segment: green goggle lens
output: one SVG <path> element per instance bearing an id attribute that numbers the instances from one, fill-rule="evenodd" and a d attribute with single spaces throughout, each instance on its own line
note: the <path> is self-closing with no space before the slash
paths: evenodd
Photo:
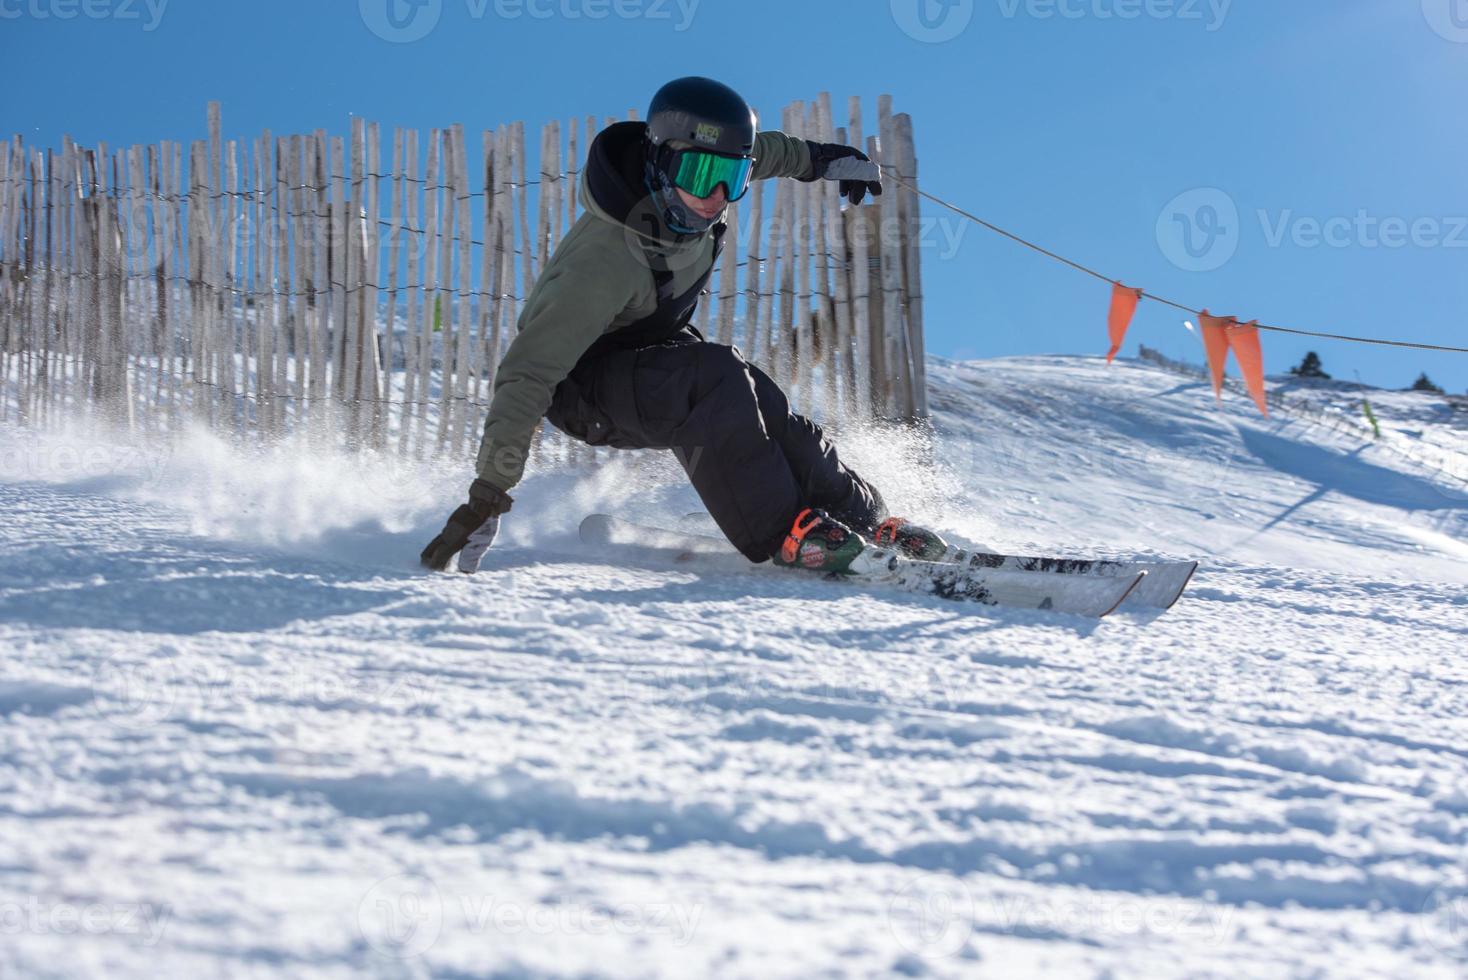
<path id="1" fill-rule="evenodd" d="M 743 197 L 750 183 L 754 161 L 747 158 L 732 157 L 694 150 L 687 150 L 680 154 L 674 173 L 674 184 L 695 197 L 708 198 L 720 184 L 724 185 L 728 201 L 736 201 Z"/>

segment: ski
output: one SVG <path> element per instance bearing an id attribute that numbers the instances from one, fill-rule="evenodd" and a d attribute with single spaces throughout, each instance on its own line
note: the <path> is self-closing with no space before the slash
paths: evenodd
<path id="1" fill-rule="evenodd" d="M 1146 572 L 1146 577 L 1128 597 L 1132 603 L 1164 610 L 1170 609 L 1179 601 L 1199 566 L 1197 561 L 1131 561 L 1104 559 L 1084 559 L 1049 556 L 1023 556 L 971 549 L 965 550 L 950 546 L 947 554 L 937 561 L 959 565 L 976 570 L 1004 570 L 1120 578 L 1127 578 Z M 684 516 L 682 525 L 701 533 L 713 526 L 707 514 L 695 513 Z"/>
<path id="2" fill-rule="evenodd" d="M 955 562 L 930 562 L 911 560 L 888 550 L 870 547 L 855 559 L 850 573 L 827 577 L 856 586 L 888 589 L 995 606 L 1053 611 L 1094 618 L 1110 615 L 1146 578 L 1146 573 L 1107 576 L 1057 575 L 1041 571 L 971 568 Z M 687 562 L 703 557 L 734 557 L 726 541 L 706 535 L 651 527 L 603 514 L 593 514 L 584 519 L 579 529 L 582 542 L 597 547 L 614 547 L 676 562 Z"/>
<path id="3" fill-rule="evenodd" d="M 982 552 L 970 552 L 954 549 L 954 553 L 943 561 L 974 569 L 1009 570 L 1110 578 L 1128 578 L 1140 572 L 1146 576 L 1130 596 L 1131 600 L 1139 604 L 1164 610 L 1169 609 L 1180 599 L 1198 567 L 1196 561 L 1127 561 L 1100 559 L 1079 559 L 1033 556 L 1019 556 Z"/>

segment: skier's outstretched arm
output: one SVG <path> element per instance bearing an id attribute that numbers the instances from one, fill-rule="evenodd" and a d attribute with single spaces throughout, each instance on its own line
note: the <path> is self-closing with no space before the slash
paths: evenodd
<path id="1" fill-rule="evenodd" d="M 640 274 L 647 275 L 628 249 L 598 247 L 589 237 L 568 238 L 552 258 L 532 290 L 518 324 L 518 332 L 500 363 L 477 460 L 478 476 L 469 489 L 469 502 L 454 511 L 440 534 L 424 550 L 419 558 L 425 567 L 443 571 L 456 553 L 460 553 L 459 571 L 473 572 L 497 533 L 500 516 L 509 511 L 513 502 L 508 492 L 520 481 L 535 428 L 551 404 L 554 390 L 631 299 Z"/>
<path id="2" fill-rule="evenodd" d="M 838 144 L 824 144 L 797 138 L 781 132 L 760 132 L 756 138 L 756 161 L 753 171 L 753 180 L 788 177 L 808 182 L 819 180 L 838 180 L 840 195 L 849 199 L 854 206 L 860 204 L 868 192 L 877 197 L 882 193 L 880 170 L 859 148 Z"/>

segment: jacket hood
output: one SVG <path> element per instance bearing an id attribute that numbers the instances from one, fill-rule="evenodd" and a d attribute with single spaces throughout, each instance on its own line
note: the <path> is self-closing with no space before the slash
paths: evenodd
<path id="1" fill-rule="evenodd" d="M 644 167 L 647 124 L 642 121 L 616 122 L 600 132 L 591 144 L 580 190 L 581 204 L 597 217 L 623 226 L 649 247 L 678 249 L 700 241 L 709 233 L 679 234 L 668 227 L 646 184 Z"/>

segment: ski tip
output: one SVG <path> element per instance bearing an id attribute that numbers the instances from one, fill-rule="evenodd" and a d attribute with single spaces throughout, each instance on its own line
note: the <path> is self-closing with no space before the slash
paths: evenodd
<path id="1" fill-rule="evenodd" d="M 595 513 L 586 516 L 580 523 L 578 531 L 580 539 L 584 544 L 595 545 L 607 543 L 610 539 L 612 518 L 608 515 Z"/>
<path id="2" fill-rule="evenodd" d="M 1103 612 L 1099 614 L 1098 618 L 1105 618 L 1115 612 L 1147 577 L 1147 572 L 1143 571 L 1137 573 L 1131 583 L 1112 606 Z"/>
<path id="3" fill-rule="evenodd" d="M 1200 566 L 1200 562 L 1194 561 L 1188 571 L 1171 602 L 1164 607 L 1164 611 L 1172 609 L 1181 599 L 1197 571 Z"/>

